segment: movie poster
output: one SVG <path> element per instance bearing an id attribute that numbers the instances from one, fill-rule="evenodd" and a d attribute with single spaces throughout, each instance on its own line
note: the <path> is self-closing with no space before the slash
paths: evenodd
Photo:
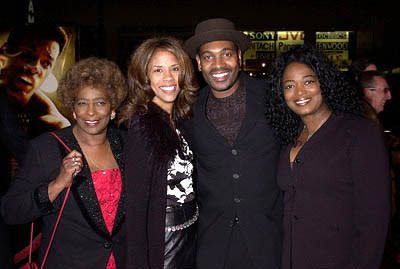
<path id="1" fill-rule="evenodd" d="M 0 168 L 4 176 L 0 185 L 0 195 L 4 194 L 7 188 L 25 154 L 27 146 L 29 140 L 43 133 L 70 126 L 71 119 L 66 116 L 61 104 L 57 99 L 57 91 L 58 83 L 68 69 L 75 61 L 75 53 L 76 31 L 74 27 L 65 27 L 29 24 L 0 30 Z"/>
<path id="2" fill-rule="evenodd" d="M 75 44 L 77 37 L 75 27 L 65 27 L 29 24 L 24 26 L 16 26 L 9 29 L 0 29 L 0 168 L 1 172 L 0 196 L 6 192 L 23 160 L 28 147 L 29 140 L 45 132 L 63 128 L 71 125 L 71 120 L 65 113 L 60 103 L 57 99 L 57 90 L 59 81 L 75 61 Z M 25 246 L 29 245 L 29 237 L 30 227 L 22 225 L 9 227 L 9 232 L 3 224 L 2 231 L 9 234 L 10 238 L 1 247 L 10 247 L 9 251 L 2 250 L 0 254 L 0 266 L 11 262 L 9 257 L 8 252 L 13 256 L 13 262 L 18 268 L 27 261 L 27 252 Z"/>
<path id="3" fill-rule="evenodd" d="M 47 44 L 40 41 L 46 35 L 42 33 L 28 35 L 27 39 L 34 39 L 29 41 L 21 40 L 18 33 L 12 33 L 25 30 L 19 30 L 25 27 L 17 27 L 4 31 L 0 31 L 0 86 L 3 92 L 5 88 L 9 98 L 16 100 L 16 104 L 18 112 L 18 117 L 23 124 L 30 138 L 34 137 L 45 131 L 62 128 L 70 125 L 70 118 L 66 114 L 57 98 L 57 92 L 58 83 L 69 68 L 75 61 L 75 52 L 76 32 L 75 27 L 69 27 L 47 26 L 43 30 L 53 31 L 47 38 L 60 39 L 54 35 L 60 34 L 65 37 L 63 47 L 53 49 Z M 47 62 L 42 52 L 48 50 L 51 63 Z M 25 96 L 18 96 L 19 92 L 24 92 Z M 43 119 L 42 121 L 34 118 L 36 116 Z M 31 25 L 26 27 L 36 28 Z M 61 40 L 55 43 L 62 43 Z M 37 64 L 37 67 L 30 67 Z M 36 132 L 31 130 L 36 128 Z M 38 125 L 34 127 L 37 122 Z"/>
<path id="4" fill-rule="evenodd" d="M 23 26 L 17 26 L 0 31 L 0 136 L 0 168 L 7 173 L 0 186 L 0 196 L 7 190 L 10 180 L 15 174 L 19 163 L 27 148 L 27 141 L 45 132 L 63 128 L 71 125 L 71 119 L 67 117 L 60 103 L 57 99 L 57 91 L 58 83 L 68 69 L 75 61 L 75 50 L 76 32 L 74 27 L 45 26 L 32 24 Z"/>

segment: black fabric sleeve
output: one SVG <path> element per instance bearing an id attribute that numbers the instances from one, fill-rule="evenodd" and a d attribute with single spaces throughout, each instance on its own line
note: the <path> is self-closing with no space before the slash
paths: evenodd
<path id="1" fill-rule="evenodd" d="M 31 141 L 25 160 L 13 183 L 8 191 L 3 197 L 1 201 L 1 213 L 6 223 L 13 225 L 31 222 L 42 216 L 58 210 L 65 194 L 65 190 L 60 194 L 53 203 L 50 203 L 47 190 L 49 183 L 57 177 L 61 163 L 61 154 L 56 140 L 47 133 Z"/>

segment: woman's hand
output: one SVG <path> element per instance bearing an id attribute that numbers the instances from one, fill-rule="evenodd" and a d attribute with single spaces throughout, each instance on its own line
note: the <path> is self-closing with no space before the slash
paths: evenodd
<path id="1" fill-rule="evenodd" d="M 82 154 L 75 150 L 73 150 L 63 159 L 59 174 L 58 174 L 57 178 L 49 183 L 48 190 L 49 199 L 52 203 L 57 197 L 64 189 L 69 187 L 72 182 L 74 177 L 81 171 L 83 165 L 82 160 Z"/>
<path id="2" fill-rule="evenodd" d="M 57 184 L 64 187 L 65 188 L 69 187 L 73 180 L 73 177 L 81 171 L 82 167 L 82 154 L 75 150 L 73 150 L 63 159 L 59 174 L 57 178 L 56 179 Z"/>

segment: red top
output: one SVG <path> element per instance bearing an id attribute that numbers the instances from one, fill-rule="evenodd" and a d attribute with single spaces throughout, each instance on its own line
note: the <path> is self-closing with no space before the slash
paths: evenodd
<path id="1" fill-rule="evenodd" d="M 122 187 L 122 183 L 121 174 L 119 169 L 112 169 L 110 170 L 99 170 L 92 173 L 93 182 L 97 197 L 102 213 L 105 223 L 110 234 L 112 234 L 112 231 L 120 197 Z M 113 253 L 111 253 L 106 269 L 115 269 L 116 267 L 115 261 Z"/>

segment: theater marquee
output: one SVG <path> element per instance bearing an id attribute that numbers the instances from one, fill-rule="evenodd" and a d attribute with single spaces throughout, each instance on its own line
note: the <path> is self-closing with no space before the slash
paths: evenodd
<path id="1" fill-rule="evenodd" d="M 333 31 L 331 32 L 316 32 L 316 47 L 322 52 L 329 57 L 332 61 L 336 63 L 341 70 L 347 70 L 350 63 L 349 56 L 349 39 L 350 31 Z"/>
<path id="2" fill-rule="evenodd" d="M 260 72 L 267 72 L 272 66 L 274 60 L 279 54 L 288 50 L 294 46 L 304 44 L 304 31 L 243 31 L 243 33 L 249 36 L 252 42 L 252 46 L 246 52 L 243 56 L 243 70 L 251 72 L 251 71 Z"/>

